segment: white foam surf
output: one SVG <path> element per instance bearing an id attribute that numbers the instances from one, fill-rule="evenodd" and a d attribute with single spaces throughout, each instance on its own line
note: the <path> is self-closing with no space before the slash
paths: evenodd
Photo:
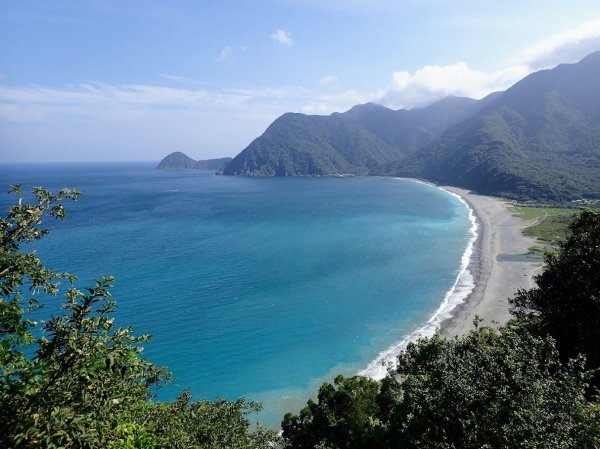
<path id="1" fill-rule="evenodd" d="M 476 216 L 470 205 L 459 195 L 438 186 L 416 180 L 414 181 L 437 188 L 457 198 L 468 210 L 468 217 L 471 224 L 469 231 L 469 240 L 461 259 L 461 265 L 454 284 L 444 297 L 441 304 L 425 325 L 416 330 L 408 335 L 399 342 L 383 351 L 364 369 L 357 374 L 377 380 L 383 379 L 387 374 L 389 369 L 393 369 L 396 365 L 398 356 L 407 346 L 409 342 L 415 341 L 422 337 L 432 337 L 439 328 L 442 321 L 451 317 L 456 306 L 464 302 L 475 287 L 473 275 L 468 268 L 474 251 L 474 246 L 478 236 L 478 226 Z"/>

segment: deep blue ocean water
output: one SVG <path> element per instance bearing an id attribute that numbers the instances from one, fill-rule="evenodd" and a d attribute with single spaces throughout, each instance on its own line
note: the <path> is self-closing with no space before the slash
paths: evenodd
<path id="1" fill-rule="evenodd" d="M 156 363 L 170 367 L 177 382 L 159 392 L 159 397 L 169 401 L 188 385 L 195 397 L 246 397 L 264 402 L 265 410 L 259 418 L 268 424 L 277 424 L 285 411 L 296 411 L 323 381 L 338 373 L 355 374 L 385 349 L 428 320 L 454 282 L 469 238 L 468 210 L 456 198 L 436 188 L 406 180 L 359 177 L 337 178 L 250 178 L 218 176 L 202 171 L 163 172 L 146 163 L 112 164 L 0 164 L 0 188 L 7 192 L 9 184 L 40 185 L 46 188 L 77 187 L 85 194 L 75 203 L 67 203 L 68 217 L 64 222 L 48 222 L 51 235 L 33 246 L 50 268 L 77 273 L 83 287 L 105 273 L 117 277 L 113 294 L 119 305 L 117 320 L 124 325 L 133 325 L 137 333 L 154 335 L 143 354 Z M 4 212 L 12 200 L 8 195 L 1 195 L 0 204 Z"/>

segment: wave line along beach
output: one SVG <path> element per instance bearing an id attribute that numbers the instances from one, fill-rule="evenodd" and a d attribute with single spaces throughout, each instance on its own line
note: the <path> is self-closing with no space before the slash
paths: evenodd
<path id="1" fill-rule="evenodd" d="M 357 373 L 378 380 L 387 374 L 388 367 L 394 366 L 398 355 L 410 342 L 422 337 L 429 337 L 439 330 L 442 335 L 450 337 L 464 334 L 473 328 L 473 320 L 477 317 L 482 318 L 485 325 L 502 324 L 510 318 L 508 300 L 518 288 L 531 288 L 533 284 L 533 275 L 541 265 L 539 261 L 522 257 L 512 258 L 504 256 L 520 256 L 525 254 L 535 240 L 522 234 L 522 229 L 527 225 L 524 221 L 512 215 L 505 204 L 500 199 L 473 193 L 467 190 L 446 186 L 438 186 L 418 180 L 412 180 L 444 191 L 455 197 L 467 208 L 471 225 L 469 231 L 470 237 L 462 257 L 460 267 L 454 284 L 444 297 L 439 307 L 425 325 L 412 332 L 399 342 L 384 350 L 363 370 Z"/>

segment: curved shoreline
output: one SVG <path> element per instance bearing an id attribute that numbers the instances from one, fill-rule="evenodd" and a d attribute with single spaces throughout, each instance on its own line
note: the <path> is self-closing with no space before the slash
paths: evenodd
<path id="1" fill-rule="evenodd" d="M 497 198 L 473 193 L 465 189 L 445 186 L 444 189 L 461 196 L 475 212 L 481 226 L 480 238 L 476 245 L 475 254 L 471 261 L 470 269 L 475 278 L 475 287 L 469 296 L 440 327 L 440 333 L 444 336 L 449 337 L 464 335 L 474 328 L 473 321 L 477 318 L 483 319 L 483 325 L 497 327 L 511 318 L 508 301 L 519 288 L 529 289 L 534 286 L 534 276 L 542 266 L 543 262 L 538 259 L 527 259 L 528 248 L 535 243 L 535 239 L 523 235 L 522 231 L 529 223 L 511 214 L 505 202 Z"/>
<path id="2" fill-rule="evenodd" d="M 509 320 L 508 299 L 518 288 L 530 288 L 533 284 L 532 276 L 540 265 L 538 260 L 514 262 L 500 260 L 502 255 L 526 254 L 528 247 L 533 244 L 533 239 L 523 236 L 520 231 L 525 227 L 525 222 L 513 216 L 507 209 L 506 205 L 496 198 L 474 194 L 466 190 L 453 187 L 441 186 L 419 180 L 410 180 L 442 190 L 455 197 L 467 208 L 471 225 L 469 231 L 471 235 L 462 257 L 459 272 L 453 285 L 445 295 L 439 307 L 425 324 L 382 352 L 362 370 L 358 374 L 379 380 L 386 376 L 389 368 L 395 366 L 398 354 L 411 342 L 423 337 L 431 337 L 438 331 L 443 335 L 449 337 L 465 334 L 473 328 L 473 320 L 477 317 L 483 319 L 486 325 L 501 324 Z"/>

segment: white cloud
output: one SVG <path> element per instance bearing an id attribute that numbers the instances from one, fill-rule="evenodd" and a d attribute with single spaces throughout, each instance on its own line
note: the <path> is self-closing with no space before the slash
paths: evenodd
<path id="1" fill-rule="evenodd" d="M 339 80 L 336 76 L 332 75 L 325 75 L 319 80 L 319 84 L 322 86 L 336 86 L 339 84 Z"/>
<path id="2" fill-rule="evenodd" d="M 187 77 L 178 75 L 164 74 L 159 74 L 160 77 L 168 80 L 177 82 L 182 83 L 197 84 L 198 82 L 197 80 Z"/>
<path id="3" fill-rule="evenodd" d="M 117 160 L 127 158 L 132 160 L 159 159 L 175 148 L 202 158 L 236 155 L 273 120 L 285 112 L 299 109 L 299 98 L 304 97 L 304 90 L 294 87 L 248 89 L 240 88 L 177 88 L 144 84 L 116 85 L 89 83 L 71 85 L 58 88 L 31 85 L 23 87 L 0 86 L 0 146 L 7 161 L 32 160 Z"/>
<path id="4" fill-rule="evenodd" d="M 179 88 L 141 84 L 119 85 L 81 83 L 60 88 L 38 86 L 14 87 L 0 86 L 0 120 L 12 122 L 21 122 L 77 118 L 83 119 L 114 115 L 122 117 L 162 111 L 170 111 L 175 114 L 181 111 L 230 111 L 254 109 L 258 103 L 271 112 L 274 108 L 282 113 L 297 106 L 296 99 L 304 95 L 301 89 L 292 87 L 248 89 L 236 88 L 203 89 Z"/>
<path id="5" fill-rule="evenodd" d="M 320 87 L 310 90 L 301 87 L 225 88 L 177 75 L 160 75 L 176 87 L 145 84 L 114 85 L 102 83 L 82 83 L 59 87 L 51 87 L 34 85 L 15 87 L 0 84 L 0 144 L 14 153 L 12 160 L 20 160 L 22 148 L 47 149 L 50 158 L 58 157 L 64 149 L 90 148 L 90 154 L 102 154 L 104 158 L 120 159 L 122 154 L 137 150 L 140 158 L 159 158 L 174 147 L 196 152 L 199 144 L 215 152 L 205 156 L 233 155 L 242 149 L 279 115 L 288 111 L 299 111 L 311 114 L 326 114 L 345 111 L 356 104 L 372 101 L 397 109 L 424 106 L 449 95 L 479 98 L 493 91 L 505 89 L 531 72 L 563 62 L 574 62 L 600 48 L 600 21 L 592 21 L 528 47 L 499 69 L 484 71 L 464 62 L 444 65 L 429 64 L 412 71 L 398 70 L 392 74 L 388 85 L 374 90 L 340 89 L 338 77 L 326 73 L 319 81 Z M 282 45 L 293 46 L 290 34 L 283 30 L 277 30 L 270 38 Z M 232 53 L 244 51 L 242 47 L 224 47 L 219 56 L 224 60 Z M 111 148 L 112 154 L 104 154 L 105 148 Z"/>
<path id="6" fill-rule="evenodd" d="M 464 62 L 444 66 L 428 65 L 412 73 L 405 71 L 394 72 L 391 84 L 377 93 L 373 100 L 394 108 L 407 108 L 423 106 L 450 95 L 480 98 L 492 92 L 509 88 L 513 84 L 534 71 L 553 67 L 561 63 L 572 63 L 580 60 L 587 55 L 600 49 L 600 20 L 585 23 L 573 29 L 556 35 L 526 48 L 512 64 L 495 71 L 482 71 L 471 68 Z"/>
<path id="7" fill-rule="evenodd" d="M 273 40 L 284 46 L 288 46 L 289 47 L 293 46 L 294 42 L 293 41 L 290 33 L 282 29 L 276 29 L 274 33 L 270 36 L 272 40 Z"/>
<path id="8" fill-rule="evenodd" d="M 464 96 L 474 98 L 481 98 L 492 92 L 506 89 L 530 72 L 526 66 L 514 66 L 501 70 L 490 72 L 479 71 L 471 68 L 463 61 L 452 65 L 441 66 L 437 65 L 428 65 L 412 73 L 405 71 L 394 72 L 392 83 L 386 88 L 379 90 L 375 96 L 375 100 L 391 107 L 398 108 L 409 108 L 423 106 L 432 102 L 448 96 Z"/>
<path id="9" fill-rule="evenodd" d="M 521 61 L 532 69 L 538 69 L 549 68 L 561 63 L 572 63 L 578 61 L 587 55 L 595 51 L 600 50 L 600 20 L 593 20 L 585 23 L 571 30 L 564 32 L 526 48 L 521 54 Z"/>
<path id="10" fill-rule="evenodd" d="M 231 46 L 226 46 L 220 51 L 219 55 L 215 58 L 215 62 L 218 63 L 226 61 L 231 55 L 233 50 Z"/>

